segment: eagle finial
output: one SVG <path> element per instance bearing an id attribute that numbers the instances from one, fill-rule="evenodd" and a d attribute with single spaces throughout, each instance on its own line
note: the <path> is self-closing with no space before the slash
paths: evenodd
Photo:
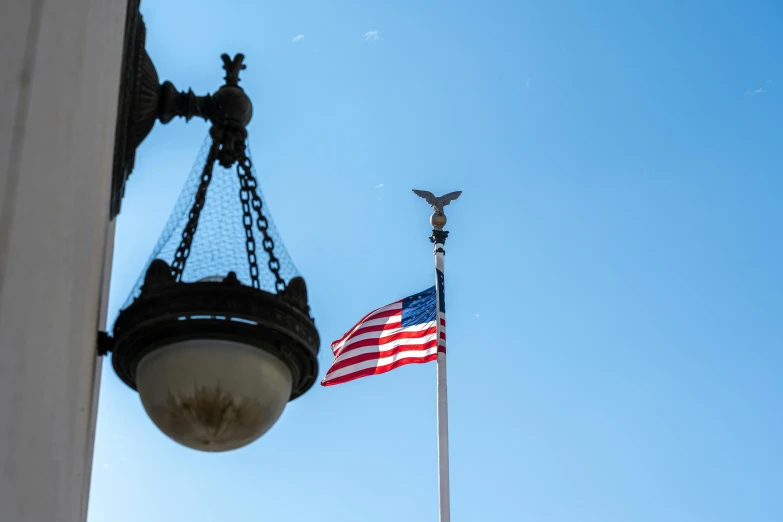
<path id="1" fill-rule="evenodd" d="M 428 191 L 419 190 L 413 189 L 413 192 L 427 201 L 432 207 L 435 213 L 431 216 L 430 221 L 436 231 L 441 231 L 445 225 L 447 221 L 443 208 L 451 202 L 455 200 L 461 195 L 461 191 L 452 192 L 439 197 L 434 196 L 434 194 Z"/>
<path id="2" fill-rule="evenodd" d="M 439 197 L 435 197 L 434 194 L 428 191 L 413 189 L 413 192 L 417 195 L 425 199 L 432 207 L 436 214 L 443 215 L 443 208 L 451 202 L 457 199 L 461 195 L 462 191 L 457 191 L 449 193 Z"/>

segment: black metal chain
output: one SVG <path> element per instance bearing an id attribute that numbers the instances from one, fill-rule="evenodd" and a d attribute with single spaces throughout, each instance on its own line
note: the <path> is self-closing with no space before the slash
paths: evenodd
<path id="1" fill-rule="evenodd" d="M 243 222 L 247 239 L 247 250 L 253 288 L 259 288 L 258 273 L 255 251 L 255 242 L 252 235 L 252 218 L 248 206 L 248 199 L 257 213 L 256 226 L 263 236 L 262 247 L 269 257 L 268 267 L 275 277 L 275 288 L 279 292 L 286 290 L 286 284 L 279 272 L 281 265 L 274 252 L 274 241 L 268 233 L 268 221 L 262 211 L 262 201 L 257 192 L 257 183 L 252 171 L 252 162 L 244 153 L 237 163 L 237 171 L 241 185 L 240 194 L 243 210 Z"/>
<path id="2" fill-rule="evenodd" d="M 237 172 L 240 183 L 240 198 L 243 214 L 242 220 L 246 237 L 246 247 L 251 281 L 253 288 L 260 289 L 260 283 L 255 240 L 253 232 L 253 216 L 251 209 L 257 213 L 255 224 L 263 236 L 262 247 L 269 257 L 268 266 L 275 278 L 275 287 L 278 292 L 286 290 L 286 283 L 280 275 L 281 264 L 274 252 L 275 243 L 268 231 L 269 223 L 262 210 L 262 201 L 257 191 L 257 182 L 252 172 L 252 163 L 242 149 L 241 156 L 237 162 Z M 182 238 L 171 267 L 171 273 L 176 281 L 181 281 L 192 243 L 206 199 L 207 190 L 212 178 L 214 164 L 220 152 L 221 136 L 213 136 L 213 141 L 201 176 L 201 180 L 189 214 L 189 219 L 182 233 Z"/>
<path id="3" fill-rule="evenodd" d="M 253 231 L 253 219 L 251 211 L 251 193 L 247 177 L 238 166 L 237 171 L 240 183 L 240 198 L 243 214 L 243 224 L 246 236 L 246 245 L 251 281 L 253 288 L 260 289 L 259 274 L 256 252 L 256 246 Z"/>
<path id="4" fill-rule="evenodd" d="M 198 226 L 199 217 L 204 206 L 208 187 L 212 178 L 213 167 L 216 160 L 220 145 L 217 140 L 213 140 L 201 177 L 201 181 L 189 214 L 189 219 L 184 229 L 183 229 L 181 242 L 175 254 L 171 269 L 171 273 L 176 281 L 181 281 L 182 275 L 189 255 L 192 242 Z"/>

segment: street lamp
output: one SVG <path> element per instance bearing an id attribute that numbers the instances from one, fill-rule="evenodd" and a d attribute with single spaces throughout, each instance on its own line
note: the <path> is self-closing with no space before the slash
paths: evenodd
<path id="1" fill-rule="evenodd" d="M 129 8 L 114 165 L 111 207 L 112 217 L 119 213 L 125 184 L 133 168 L 136 149 L 158 120 L 165 123 L 178 116 L 188 119 L 198 115 L 211 123 L 208 151 L 187 214 L 173 216 L 173 223 L 182 223 L 171 259 L 164 259 L 165 248 L 155 252 L 136 293 L 118 315 L 111 336 L 102 335 L 99 351 L 112 353 L 112 366 L 121 380 L 138 392 L 146 412 L 160 430 L 178 443 L 202 451 L 225 451 L 242 447 L 259 438 L 278 420 L 287 402 L 305 393 L 317 379 L 319 337 L 309 310 L 305 280 L 297 275 L 287 280 L 281 272 L 280 243 L 273 236 L 270 216 L 263 203 L 246 145 L 248 124 L 252 115 L 252 103 L 239 84 L 239 72 L 245 68 L 243 55 L 222 56 L 226 82 L 213 95 L 199 96 L 178 90 L 169 82 L 159 83 L 157 73 L 144 47 L 145 28 L 135 0 L 131 0 Z M 242 228 L 244 266 L 214 266 L 214 273 L 188 269 L 192 251 L 199 245 L 220 249 L 224 238 L 218 233 L 194 244 L 213 180 L 230 175 L 239 195 L 233 194 L 237 220 L 229 224 Z M 264 287 L 264 276 L 273 283 Z"/>

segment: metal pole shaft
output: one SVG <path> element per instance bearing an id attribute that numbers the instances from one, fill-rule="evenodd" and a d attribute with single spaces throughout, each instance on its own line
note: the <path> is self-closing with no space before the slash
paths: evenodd
<path id="1" fill-rule="evenodd" d="M 446 367 L 446 321 L 445 308 L 444 245 L 446 233 L 436 230 L 432 232 L 435 245 L 435 256 L 437 300 L 437 332 L 438 342 L 437 365 L 437 417 L 438 439 L 438 462 L 439 522 L 450 522 L 449 454 L 448 429 L 447 376 Z"/>

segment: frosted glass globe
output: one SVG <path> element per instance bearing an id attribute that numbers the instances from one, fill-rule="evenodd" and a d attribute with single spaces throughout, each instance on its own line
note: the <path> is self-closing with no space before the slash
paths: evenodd
<path id="1" fill-rule="evenodd" d="M 281 415 L 291 395 L 292 377 L 288 367 L 274 356 L 259 348 L 231 341 L 199 339 L 175 343 L 157 349 L 142 359 L 137 368 L 137 389 L 146 412 L 161 431 L 180 444 L 198 450 L 213 452 L 233 450 L 249 444 L 268 431 Z"/>

